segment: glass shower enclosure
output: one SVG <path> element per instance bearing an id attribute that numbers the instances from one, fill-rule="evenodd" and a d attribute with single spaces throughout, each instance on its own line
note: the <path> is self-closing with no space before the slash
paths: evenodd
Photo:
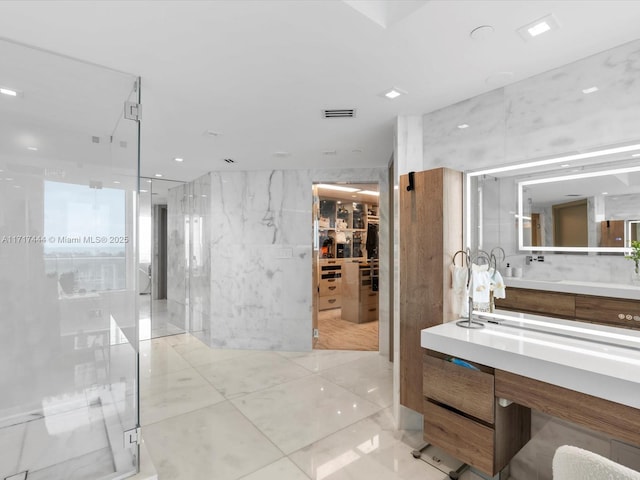
<path id="1" fill-rule="evenodd" d="M 139 122 L 135 116 L 141 85 L 137 77 L 10 42 L 0 41 L 0 266 L 0 480 L 121 479 L 138 472 L 138 397 L 137 232 L 139 165 Z"/>

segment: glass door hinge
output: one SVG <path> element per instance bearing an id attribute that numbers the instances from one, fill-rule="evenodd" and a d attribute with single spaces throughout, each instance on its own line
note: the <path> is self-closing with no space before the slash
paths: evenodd
<path id="1" fill-rule="evenodd" d="M 131 429 L 124 432 L 124 448 L 128 447 L 132 445 L 139 445 L 141 440 L 141 431 L 140 427 L 136 427 L 138 428 Z"/>
<path id="2" fill-rule="evenodd" d="M 130 120 L 141 121 L 141 105 L 135 102 L 131 102 L 127 101 L 125 104 L 125 118 Z"/>

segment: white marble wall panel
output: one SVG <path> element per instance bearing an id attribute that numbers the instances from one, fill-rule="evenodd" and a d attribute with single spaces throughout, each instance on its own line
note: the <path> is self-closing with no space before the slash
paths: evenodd
<path id="1" fill-rule="evenodd" d="M 297 170 L 213 172 L 194 182 L 192 219 L 203 217 L 209 237 L 204 248 L 209 252 L 209 272 L 190 271 L 191 297 L 193 305 L 203 304 L 201 308 L 192 307 L 192 326 L 202 322 L 206 341 L 211 345 L 224 348 L 237 348 L 289 350 L 307 350 L 311 349 L 312 293 L 312 183 L 341 181 L 380 182 L 386 181 L 386 169 L 347 169 L 343 170 Z M 208 203 L 196 203 L 206 189 Z M 196 273 L 202 273 L 201 278 L 196 278 Z"/>
<path id="2" fill-rule="evenodd" d="M 168 190 L 167 197 L 167 234 L 168 238 L 167 247 L 167 309 L 170 323 L 181 325 L 179 320 L 184 319 L 185 311 L 188 306 L 188 297 L 187 252 L 188 245 L 186 231 L 189 208 L 189 184 L 184 184 Z"/>
<path id="3" fill-rule="evenodd" d="M 430 113 L 423 117 L 424 136 L 423 141 L 424 157 L 422 169 L 427 170 L 439 167 L 447 167 L 461 171 L 480 168 L 486 165 L 499 165 L 505 163 L 505 94 L 503 89 L 498 89 Z M 468 125 L 467 129 L 458 127 L 462 125 Z"/>
<path id="4" fill-rule="evenodd" d="M 441 166 L 464 170 L 474 169 L 626 142 L 639 139 L 637 126 L 640 122 L 640 40 L 625 44 L 610 50 L 424 115 L 423 122 L 424 170 Z M 547 255 L 545 265 L 525 269 L 525 276 L 531 274 L 570 279 L 584 279 L 584 275 L 606 282 L 617 282 L 625 276 L 603 264 L 601 257 L 618 266 L 623 264 L 621 256 Z M 516 203 L 507 190 L 503 190 L 499 199 L 499 207 L 484 207 L 485 216 L 491 223 L 486 227 L 483 246 L 487 249 L 498 243 L 514 255 L 516 265 L 521 259 L 516 255 L 516 231 L 511 212 L 515 211 Z M 547 236 L 551 235 L 550 216 L 546 216 L 544 227 Z M 599 91 L 586 95 L 582 90 L 597 85 Z M 496 208 L 500 209 L 498 230 L 495 217 Z M 468 128 L 458 129 L 461 124 L 469 124 Z M 590 237 L 595 238 L 597 234 L 593 230 Z"/>
<path id="5" fill-rule="evenodd" d="M 639 139 L 637 126 L 640 119 L 640 41 L 635 41 L 505 87 L 506 113 L 505 121 L 506 125 L 505 140 L 507 158 L 510 162 Z M 584 94 L 583 89 L 596 86 L 599 90 L 590 94 Z"/>

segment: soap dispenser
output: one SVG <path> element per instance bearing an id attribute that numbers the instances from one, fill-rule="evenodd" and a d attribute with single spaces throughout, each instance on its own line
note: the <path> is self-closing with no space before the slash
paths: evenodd
<path id="1" fill-rule="evenodd" d="M 512 268 L 509 263 L 506 264 L 505 273 L 505 277 L 511 277 L 513 273 L 512 270 Z"/>

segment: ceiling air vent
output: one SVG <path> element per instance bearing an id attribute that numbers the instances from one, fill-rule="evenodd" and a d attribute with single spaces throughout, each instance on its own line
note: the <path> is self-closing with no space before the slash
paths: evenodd
<path id="1" fill-rule="evenodd" d="M 224 158 L 224 162 L 228 163 L 229 164 L 235 163 L 235 160 L 234 160 L 230 158 Z"/>
<path id="2" fill-rule="evenodd" d="M 322 110 L 323 118 L 351 118 L 355 117 L 356 109 L 333 109 L 331 110 Z"/>

